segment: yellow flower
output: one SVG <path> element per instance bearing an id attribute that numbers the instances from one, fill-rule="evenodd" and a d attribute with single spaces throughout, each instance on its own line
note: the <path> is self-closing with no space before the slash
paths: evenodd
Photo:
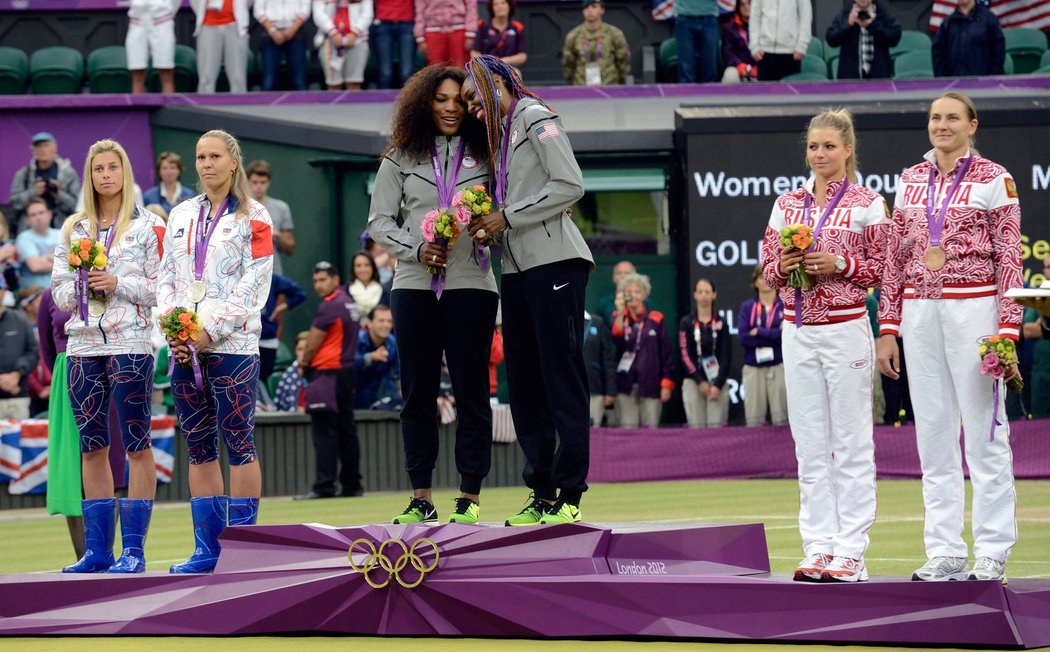
<path id="1" fill-rule="evenodd" d="M 95 256 L 95 258 L 93 262 L 93 266 L 98 269 L 103 269 L 107 265 L 108 259 L 105 253 L 100 253 Z"/>

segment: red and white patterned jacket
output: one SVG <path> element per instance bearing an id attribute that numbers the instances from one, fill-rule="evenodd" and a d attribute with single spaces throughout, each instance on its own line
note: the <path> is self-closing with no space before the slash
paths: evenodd
<path id="1" fill-rule="evenodd" d="M 998 296 L 999 334 L 1017 340 L 1023 311 L 1021 306 L 1004 296 L 1006 290 L 1022 286 L 1020 254 L 1020 209 L 1014 179 L 1002 166 L 976 155 L 966 175 L 952 198 L 944 220 L 941 243 L 946 255 L 946 265 L 938 271 L 927 270 L 923 258 L 929 243 L 926 199 L 930 169 L 936 170 L 935 155 L 933 149 L 925 155 L 926 161 L 904 171 L 898 184 L 879 311 L 880 333 L 899 334 L 903 299 L 955 299 Z M 947 177 L 936 173 L 934 210 L 939 211 L 960 164 L 961 157 Z"/>
<path id="2" fill-rule="evenodd" d="M 867 288 L 878 286 L 882 275 L 890 213 L 885 201 L 878 193 L 852 183 L 826 221 L 813 250 L 841 256 L 846 260 L 846 268 L 842 274 L 812 275 L 814 288 L 803 292 L 803 324 L 812 325 L 842 322 L 866 317 Z M 785 306 L 784 323 L 794 323 L 796 289 L 787 286 L 788 276 L 780 270 L 781 245 L 779 241 L 781 228 L 790 224 L 805 223 L 815 227 L 822 212 L 813 199 L 814 178 L 811 177 L 802 187 L 780 196 L 775 202 L 764 238 L 762 253 L 763 275 L 771 288 L 778 289 Z M 828 201 L 839 189 L 841 182 L 829 183 L 827 190 Z M 811 198 L 810 214 L 805 216 L 804 203 L 807 196 Z"/>
<path id="3" fill-rule="evenodd" d="M 425 33 L 430 31 L 449 32 L 464 29 L 467 45 L 472 44 L 476 33 L 478 19 L 477 14 L 477 3 L 473 0 L 414 0 L 415 14 L 415 19 L 413 31 L 417 43 L 425 41 Z"/>

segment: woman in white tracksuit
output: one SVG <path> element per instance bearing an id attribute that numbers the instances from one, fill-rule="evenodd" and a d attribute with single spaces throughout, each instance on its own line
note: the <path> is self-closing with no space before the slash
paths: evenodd
<path id="1" fill-rule="evenodd" d="M 800 529 L 805 557 L 794 573 L 795 581 L 865 581 L 868 576 L 864 558 L 876 508 L 873 429 L 871 405 L 874 344 L 866 309 L 867 288 L 878 285 L 882 273 L 888 224 L 886 203 L 880 195 L 849 181 L 856 178 L 856 138 L 848 111 L 827 111 L 812 118 L 807 131 L 807 161 L 814 174 L 804 186 L 780 196 L 774 206 L 763 244 L 763 274 L 771 288 L 778 288 L 785 305 L 782 345 L 791 429 L 795 443 L 800 491 Z M 780 229 L 789 224 L 807 224 L 813 227 L 814 242 L 808 252 L 780 245 Z M 803 291 L 787 286 L 790 273 L 803 266 L 813 281 L 813 288 Z"/>
<path id="2" fill-rule="evenodd" d="M 879 317 L 878 361 L 881 371 L 892 378 L 899 377 L 897 334 L 904 340 L 922 471 L 925 512 L 924 541 L 928 562 L 913 574 L 913 580 L 1005 579 L 1005 562 L 1016 539 L 1014 477 L 1002 386 L 996 404 L 993 379 L 981 375 L 977 340 L 994 334 L 1017 340 L 1023 308 L 1004 296 L 1006 291 L 1022 285 L 1020 254 L 1020 211 L 1015 181 L 1003 167 L 976 154 L 972 141 L 978 125 L 976 109 L 967 96 L 950 91 L 932 102 L 929 112 L 928 132 L 932 147 L 922 163 L 903 171 L 896 196 Z M 973 489 L 972 519 L 975 565 L 967 569 L 968 547 L 962 537 L 965 495 L 959 440 L 960 420 L 965 434 L 965 455 Z"/>

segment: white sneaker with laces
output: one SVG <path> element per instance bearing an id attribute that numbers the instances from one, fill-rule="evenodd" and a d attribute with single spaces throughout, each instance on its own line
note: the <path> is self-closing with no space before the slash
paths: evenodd
<path id="1" fill-rule="evenodd" d="M 1001 562 L 989 557 L 979 557 L 975 562 L 973 569 L 968 575 L 966 579 L 975 580 L 998 580 L 1005 583 L 1006 579 L 1005 574 L 1005 562 Z"/>
<path id="2" fill-rule="evenodd" d="M 831 555 L 820 553 L 815 553 L 808 556 L 801 562 L 795 571 L 793 581 L 816 582 L 820 582 L 823 571 L 833 559 Z"/>
<path id="3" fill-rule="evenodd" d="M 864 559 L 857 559 L 841 556 L 835 556 L 831 562 L 826 566 L 821 575 L 822 582 L 863 582 L 869 580 Z"/>
<path id="4" fill-rule="evenodd" d="M 912 581 L 939 581 L 962 580 L 966 579 L 968 570 L 966 557 L 935 556 L 927 561 L 925 565 L 915 571 L 912 576 Z"/>

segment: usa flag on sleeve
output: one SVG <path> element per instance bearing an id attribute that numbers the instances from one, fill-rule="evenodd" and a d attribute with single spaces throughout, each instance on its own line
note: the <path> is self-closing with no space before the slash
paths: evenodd
<path id="1" fill-rule="evenodd" d="M 1045 0 L 994 0 L 990 2 L 982 2 L 990 7 L 991 11 L 996 15 L 1003 29 L 1017 28 L 1022 27 L 1050 31 L 1050 3 Z M 934 0 L 932 10 L 930 22 L 930 31 L 935 32 L 946 18 L 955 11 L 958 3 L 954 0 Z"/>
<path id="2" fill-rule="evenodd" d="M 537 130 L 538 137 L 541 142 L 545 140 L 560 135 L 556 125 L 549 123 L 544 125 Z"/>

